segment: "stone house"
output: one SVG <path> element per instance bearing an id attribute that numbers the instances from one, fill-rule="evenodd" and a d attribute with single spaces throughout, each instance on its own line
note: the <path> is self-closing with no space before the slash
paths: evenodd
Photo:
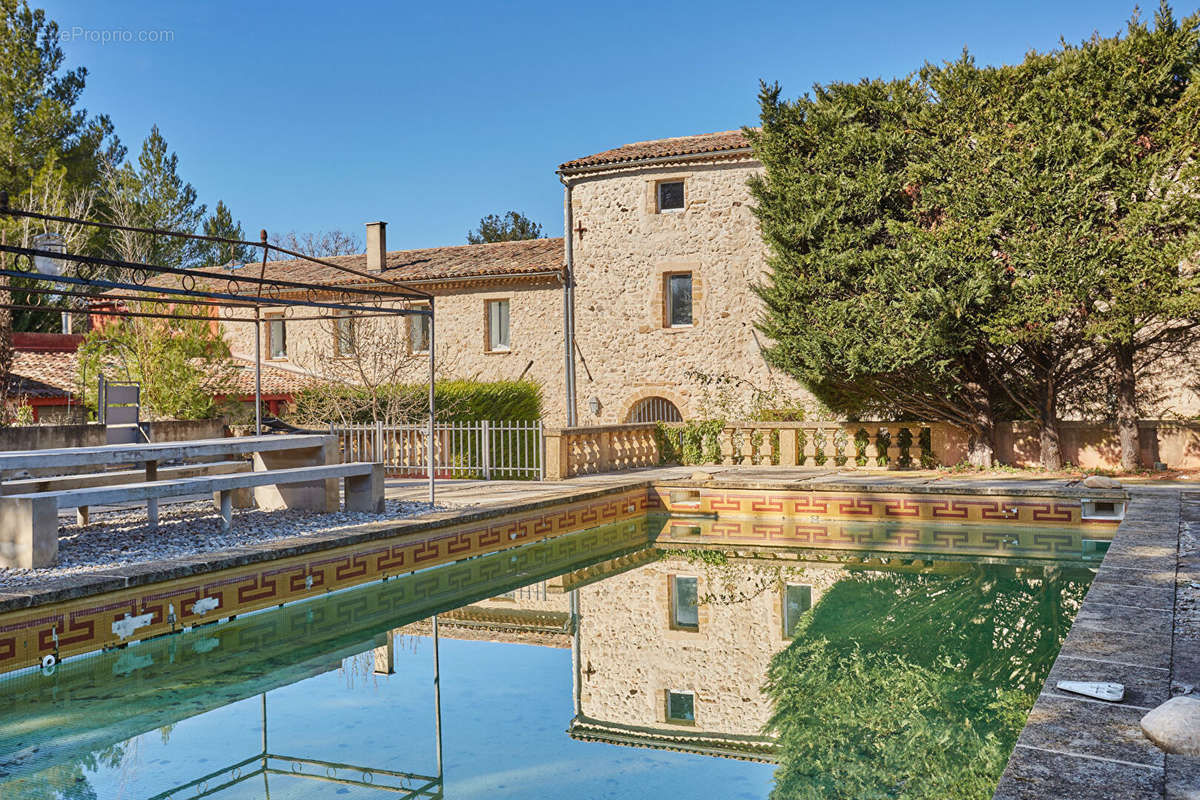
<path id="1" fill-rule="evenodd" d="M 530 379 L 544 386 L 544 413 L 549 420 L 565 417 L 565 400 L 561 390 L 562 358 L 562 238 L 396 251 L 386 250 L 386 224 L 368 223 L 368 252 L 360 255 L 329 257 L 324 261 L 380 277 L 379 288 L 392 289 L 382 280 L 398 280 L 434 297 L 436 325 L 434 342 L 439 378 L 469 378 L 487 381 Z M 428 374 L 428 329 L 422 317 L 293 319 L 291 311 L 281 306 L 264 309 L 260 348 L 264 364 L 347 380 L 356 380 L 360 370 L 407 382 L 425 382 Z M 265 276 L 334 286 L 372 287 L 371 279 L 311 262 L 292 260 L 266 263 Z M 223 322 L 224 333 L 235 355 L 254 358 L 254 325 Z M 240 268 L 257 277 L 260 268 L 253 264 Z M 236 270 L 230 276 L 248 287 Z M 253 316 L 247 310 L 226 316 Z"/>
<path id="2" fill-rule="evenodd" d="M 641 420 L 693 418 L 710 412 L 734 416 L 750 412 L 757 390 L 777 397 L 805 397 L 799 386 L 767 367 L 753 322 L 757 301 L 750 287 L 766 268 L 745 180 L 758 167 L 742 134 L 737 131 L 633 144 L 563 164 L 559 172 L 565 188 L 569 238 L 395 251 L 387 251 L 385 223 L 368 223 L 366 254 L 329 258 L 333 263 L 400 281 L 434 295 L 437 324 L 435 344 L 440 376 L 496 380 L 530 378 L 543 386 L 545 420 L 551 425 L 615 423 Z M 264 363 L 322 373 L 351 356 L 354 320 L 289 321 L 285 308 L 267 309 L 260 344 Z M 399 321 L 374 344 L 410 363 L 398 375 L 414 381 L 425 380 L 425 336 L 417 320 Z M 335 285 L 371 283 L 366 279 L 301 260 L 268 262 L 266 276 Z M 254 358 L 253 326 L 232 323 L 223 325 L 236 355 Z M 563 340 L 566 303 L 573 309 L 573 341 Z M 576 279 L 568 292 L 566 264 Z M 256 264 L 242 268 L 257 275 Z"/>
<path id="3" fill-rule="evenodd" d="M 803 402 L 808 396 L 795 382 L 771 370 L 763 358 L 761 336 L 754 327 L 759 302 L 751 287 L 766 271 L 765 252 L 751 208 L 747 179 L 761 169 L 741 131 L 633 143 L 562 164 L 558 172 L 565 188 L 570 238 L 567 253 L 574 277 L 573 329 L 578 351 L 575 380 L 579 425 L 714 416 L 733 418 L 751 413 L 758 397 L 771 396 L 773 403 Z"/>
<path id="4" fill-rule="evenodd" d="M 748 552 L 729 557 L 719 566 L 670 552 L 659 560 L 608 576 L 578 589 L 577 691 L 575 713 L 567 732 L 576 739 L 642 746 L 759 761 L 773 761 L 774 738 L 765 732 L 773 705 L 763 689 L 772 657 L 788 646 L 799 618 L 847 574 L 843 564 L 756 558 Z"/>
<path id="5" fill-rule="evenodd" d="M 543 387 L 544 421 L 553 426 L 706 418 L 747 418 L 763 407 L 814 407 L 813 399 L 801 386 L 765 363 L 763 338 L 754 326 L 761 304 L 752 287 L 767 274 L 766 253 L 753 212 L 747 178 L 763 169 L 740 130 L 628 144 L 561 164 L 557 172 L 564 187 L 564 238 L 387 252 L 385 223 L 368 223 L 366 254 L 331 258 L 332 262 L 404 282 L 435 296 L 438 376 L 492 380 L 531 378 Z M 265 362 L 286 368 L 325 373 L 348 358 L 355 321 L 289 322 L 284 309 L 269 309 L 260 347 Z M 418 383 L 426 379 L 424 335 L 416 318 L 395 323 L 395 330 L 358 337 L 360 348 L 373 343 L 379 357 L 405 362 L 395 375 Z M 1143 382 L 1160 395 L 1146 415 L 1186 417 L 1200 413 L 1200 381 L 1175 374 Z M 335 285 L 366 280 L 304 261 L 268 262 L 267 275 Z M 253 359 L 253 326 L 225 325 L 236 354 Z"/>

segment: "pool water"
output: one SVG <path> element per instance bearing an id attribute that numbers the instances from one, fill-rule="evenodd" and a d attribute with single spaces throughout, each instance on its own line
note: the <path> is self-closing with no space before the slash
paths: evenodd
<path id="1" fill-rule="evenodd" d="M 0 678 L 0 798 L 7 800 L 225 799 L 544 798 L 988 797 L 1092 577 L 1087 560 L 984 558 L 942 552 L 889 554 L 743 546 L 718 548 L 671 538 L 669 520 L 651 518 L 585 531 L 62 663 Z"/>

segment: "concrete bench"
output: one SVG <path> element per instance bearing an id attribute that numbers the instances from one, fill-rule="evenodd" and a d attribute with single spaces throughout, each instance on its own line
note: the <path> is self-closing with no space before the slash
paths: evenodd
<path id="1" fill-rule="evenodd" d="M 17 495 L 109 486 L 114 486 L 145 482 L 144 470 L 138 469 L 40 477 L 8 481 L 0 485 L 0 496 Z M 248 472 L 253 469 L 249 460 L 237 460 L 178 465 L 158 468 L 157 475 L 158 480 L 171 480 L 209 475 L 222 475 Z M 233 507 L 251 508 L 254 504 L 251 488 L 235 490 L 233 497 Z M 88 505 L 76 506 L 78 525 L 88 525 Z"/>
<path id="2" fill-rule="evenodd" d="M 218 500 L 224 530 L 230 530 L 232 522 L 232 493 L 240 489 L 276 487 L 275 503 L 267 502 L 256 492 L 260 508 L 296 508 L 328 512 L 337 510 L 336 495 L 333 507 L 328 504 L 327 481 L 343 479 L 345 486 L 345 510 L 380 513 L 384 510 L 384 471 L 381 463 L 356 462 L 345 464 L 324 465 L 136 483 L 105 487 L 80 488 L 0 497 L 0 565 L 24 568 L 52 566 L 58 556 L 58 508 L 116 504 L 211 493 Z"/>

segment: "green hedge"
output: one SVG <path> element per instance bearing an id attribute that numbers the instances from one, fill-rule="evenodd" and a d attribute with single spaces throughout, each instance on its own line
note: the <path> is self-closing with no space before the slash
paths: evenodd
<path id="1" fill-rule="evenodd" d="M 536 420 L 541 418 L 541 387 L 529 380 L 488 382 L 464 380 L 438 381 L 434 386 L 438 422 L 466 422 L 484 420 Z M 312 421 L 329 415 L 319 410 L 330 408 L 332 398 L 351 422 L 366 423 L 375 421 L 371 391 L 358 387 L 325 385 L 304 390 L 296 395 L 295 415 L 298 419 Z M 397 424 L 421 422 L 427 419 L 427 384 L 396 384 L 379 391 L 380 396 L 387 394 L 386 408 L 408 410 L 404 418 L 389 421 Z"/>

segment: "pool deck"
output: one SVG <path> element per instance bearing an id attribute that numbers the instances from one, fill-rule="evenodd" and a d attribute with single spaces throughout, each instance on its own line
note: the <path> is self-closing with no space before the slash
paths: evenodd
<path id="1" fill-rule="evenodd" d="M 1200 686 L 1200 486 L 1180 482 L 1173 484 L 1126 482 L 1129 506 L 1016 746 L 994 796 L 998 799 L 1075 797 L 1166 798 L 1200 798 L 1200 758 L 1166 756 L 1141 735 L 1139 720 L 1146 712 L 1172 696 Z M 444 480 L 438 482 L 438 501 L 455 507 L 414 519 L 386 521 L 299 540 L 291 539 L 171 561 L 141 563 L 122 569 L 9 590 L 0 585 L 0 613 L 57 603 L 135 586 L 389 537 L 426 534 L 439 528 L 595 498 L 653 484 L 702 485 L 691 478 L 698 470 L 712 475 L 709 487 L 752 489 L 766 488 L 1007 496 L 1112 497 L 1119 492 L 1086 489 L 1077 481 L 1014 476 L 768 467 L 668 467 L 595 475 L 554 482 Z M 1067 695 L 1053 687 L 1061 679 L 1115 681 L 1126 684 L 1125 701 L 1115 704 Z M 387 480 L 387 498 L 424 502 L 428 486 L 423 480 Z"/>
<path id="2" fill-rule="evenodd" d="M 1165 754 L 1142 735 L 1139 723 L 1144 714 L 1172 696 L 1200 688 L 1200 608 L 1200 555 L 1195 538 L 1200 535 L 1200 491 L 1130 486 L 1131 501 L 1041 693 L 1031 711 L 994 796 L 995 800 L 1089 797 L 1181 800 L 1200 797 L 1200 758 Z M 1113 681 L 1126 685 L 1124 702 L 1110 703 L 1067 694 L 1054 688 L 1058 680 Z"/>

